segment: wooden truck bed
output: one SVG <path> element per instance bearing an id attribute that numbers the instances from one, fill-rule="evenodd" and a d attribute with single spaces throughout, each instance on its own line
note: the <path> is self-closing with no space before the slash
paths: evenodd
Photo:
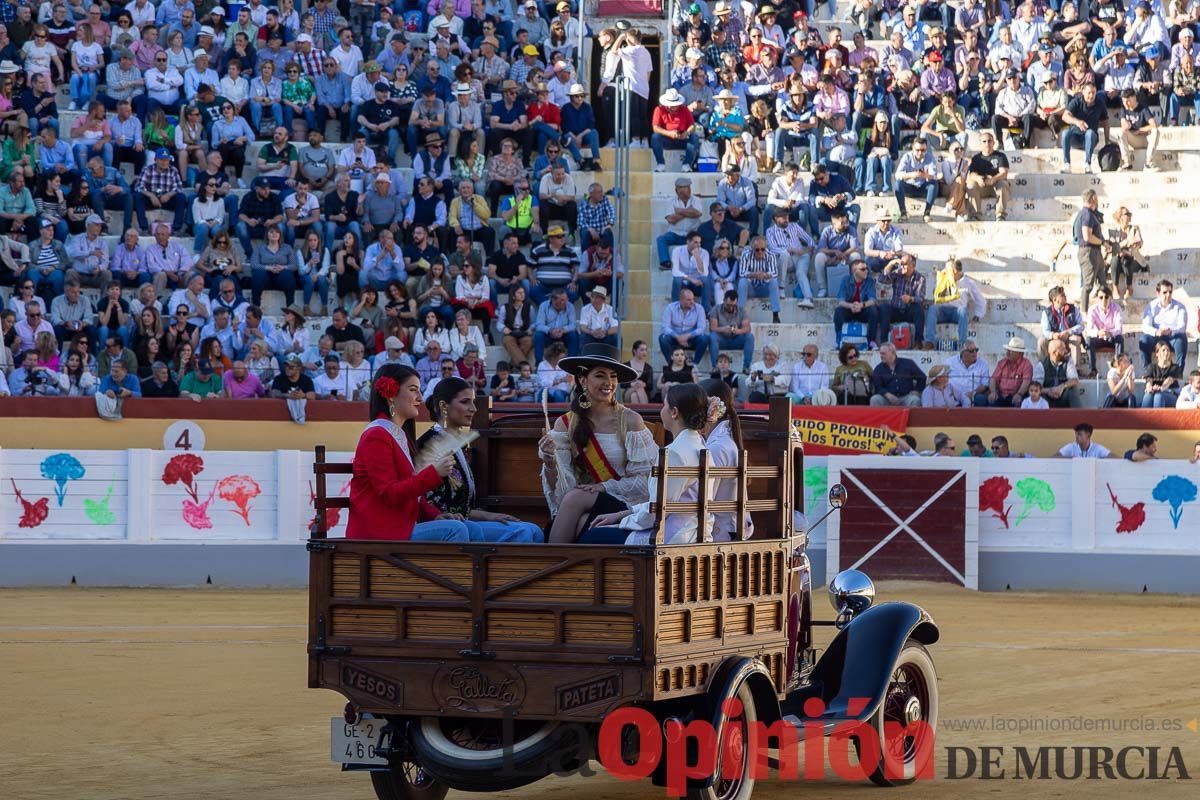
<path id="1" fill-rule="evenodd" d="M 417 543 L 313 538 L 310 543 L 309 685 L 343 692 L 359 710 L 376 714 L 515 716 L 522 718 L 597 721 L 616 707 L 703 693 L 714 669 L 729 653 L 758 656 L 781 689 L 785 686 L 788 585 L 792 542 L 778 533 L 787 527 L 793 491 L 780 457 L 754 481 L 747 479 L 745 501 L 778 508 L 777 514 L 765 514 L 756 537 L 746 542 L 646 547 L 567 545 Z M 477 464 L 517 463 L 537 444 L 541 415 L 492 426 L 475 453 Z M 347 471 L 348 465 L 326 464 L 319 450 L 317 462 L 318 504 L 324 502 L 324 475 Z M 516 511 L 476 470 L 480 494 Z M 502 485 L 512 487 L 515 470 L 508 469 Z M 525 504 L 533 497 L 531 485 L 522 487 Z M 756 449 L 785 452 L 784 447 L 762 447 Z"/>

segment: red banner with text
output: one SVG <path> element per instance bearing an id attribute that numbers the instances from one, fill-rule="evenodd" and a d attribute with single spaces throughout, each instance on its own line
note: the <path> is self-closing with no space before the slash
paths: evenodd
<path id="1" fill-rule="evenodd" d="M 906 432 L 909 414 L 907 409 L 860 407 L 831 407 L 794 405 L 792 411 L 793 423 L 800 432 L 807 454 L 816 455 L 847 454 L 885 454 L 893 447 L 896 435 Z"/>

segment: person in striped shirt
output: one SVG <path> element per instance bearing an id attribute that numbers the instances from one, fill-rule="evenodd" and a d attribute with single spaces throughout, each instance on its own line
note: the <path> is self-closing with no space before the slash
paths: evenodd
<path id="1" fill-rule="evenodd" d="M 779 277 L 778 258 L 768 250 L 766 239 L 760 235 L 752 239 L 749 247 L 744 250 L 739 260 L 738 279 L 738 303 L 740 307 L 746 308 L 747 299 L 752 292 L 755 297 L 768 296 L 771 306 L 773 324 L 780 324 Z"/>
<path id="2" fill-rule="evenodd" d="M 797 305 L 802 308 L 814 308 L 812 293 L 808 277 L 809 268 L 815 251 L 815 243 L 801 225 L 795 222 L 790 222 L 790 215 L 787 208 L 779 207 L 774 211 L 774 224 L 765 232 L 769 252 L 775 255 L 780 263 L 791 266 L 795 273 L 797 286 L 800 296 Z"/>

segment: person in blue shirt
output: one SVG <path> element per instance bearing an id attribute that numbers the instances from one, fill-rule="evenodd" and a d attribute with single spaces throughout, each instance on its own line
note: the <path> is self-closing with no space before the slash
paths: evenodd
<path id="1" fill-rule="evenodd" d="M 707 316 L 703 308 L 695 302 L 695 295 L 690 288 L 682 288 L 679 293 L 679 299 L 664 307 L 661 322 L 661 332 L 659 339 L 660 349 L 666 361 L 670 362 L 672 352 L 678 348 L 693 351 L 693 363 L 700 364 L 709 343 L 709 326 Z"/>
<path id="2" fill-rule="evenodd" d="M 314 82 L 316 94 L 316 113 L 315 118 L 317 130 L 324 131 L 328 119 L 336 119 L 340 122 L 341 141 L 346 142 L 350 141 L 351 129 L 351 82 L 349 77 L 341 72 L 338 62 L 327 54 L 323 59 L 322 73 L 316 77 Z"/>
<path id="3" fill-rule="evenodd" d="M 732 162 L 725 170 L 727 179 L 718 183 L 716 200 L 725 207 L 728 217 L 736 222 L 748 224 L 751 235 L 758 232 L 759 212 L 757 205 L 757 188 L 753 182 L 743 177 L 739 166 Z"/>
<path id="4" fill-rule="evenodd" d="M 875 291 L 875 281 L 869 274 L 869 269 L 865 261 L 857 260 L 851 264 L 850 274 L 843 279 L 837 293 L 838 304 L 835 308 L 833 320 L 837 347 L 841 347 L 844 325 L 850 321 L 864 323 L 867 328 L 867 336 L 871 348 L 875 347 L 879 317 L 879 309 Z"/>
<path id="5" fill-rule="evenodd" d="M 41 145 L 38 149 L 38 158 L 39 172 L 44 174 L 54 172 L 60 176 L 64 185 L 68 185 L 74 182 L 79 176 L 74 155 L 71 146 L 59 138 L 57 128 L 48 125 L 42 129 L 41 138 Z"/>
<path id="6" fill-rule="evenodd" d="M 103 218 L 105 209 L 122 211 L 124 229 L 131 228 L 133 215 L 136 207 L 140 218 L 145 215 L 144 197 L 140 192 L 136 193 L 132 192 L 123 175 L 117 168 L 105 165 L 101 156 L 97 155 L 89 159 L 84 177 L 89 185 L 89 195 L 94 211 Z"/>
<path id="7" fill-rule="evenodd" d="M 600 141 L 593 109 L 584 99 L 586 93 L 582 84 L 574 83 L 568 91 L 569 103 L 561 108 L 563 141 L 582 171 L 600 171 L 599 156 Z M 581 147 L 586 144 L 590 149 L 591 158 L 582 159 Z"/>
<path id="8" fill-rule="evenodd" d="M 136 376 L 129 373 L 121 360 L 114 360 L 111 365 L 110 372 L 101 379 L 98 392 L 111 398 L 118 399 L 125 399 L 131 397 L 141 397 L 141 385 Z"/>

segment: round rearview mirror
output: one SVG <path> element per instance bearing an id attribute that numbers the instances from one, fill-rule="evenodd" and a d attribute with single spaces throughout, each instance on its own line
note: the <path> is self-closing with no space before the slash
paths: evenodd
<path id="1" fill-rule="evenodd" d="M 872 604 L 875 597 L 875 588 L 870 578 L 863 572 L 852 568 L 838 573 L 829 584 L 828 591 L 831 604 L 841 619 L 843 615 L 848 617 L 865 612 Z"/>
<path id="2" fill-rule="evenodd" d="M 839 483 L 834 485 L 829 489 L 828 498 L 828 502 L 831 508 L 840 508 L 845 505 L 848 497 L 848 492 L 844 485 Z"/>

